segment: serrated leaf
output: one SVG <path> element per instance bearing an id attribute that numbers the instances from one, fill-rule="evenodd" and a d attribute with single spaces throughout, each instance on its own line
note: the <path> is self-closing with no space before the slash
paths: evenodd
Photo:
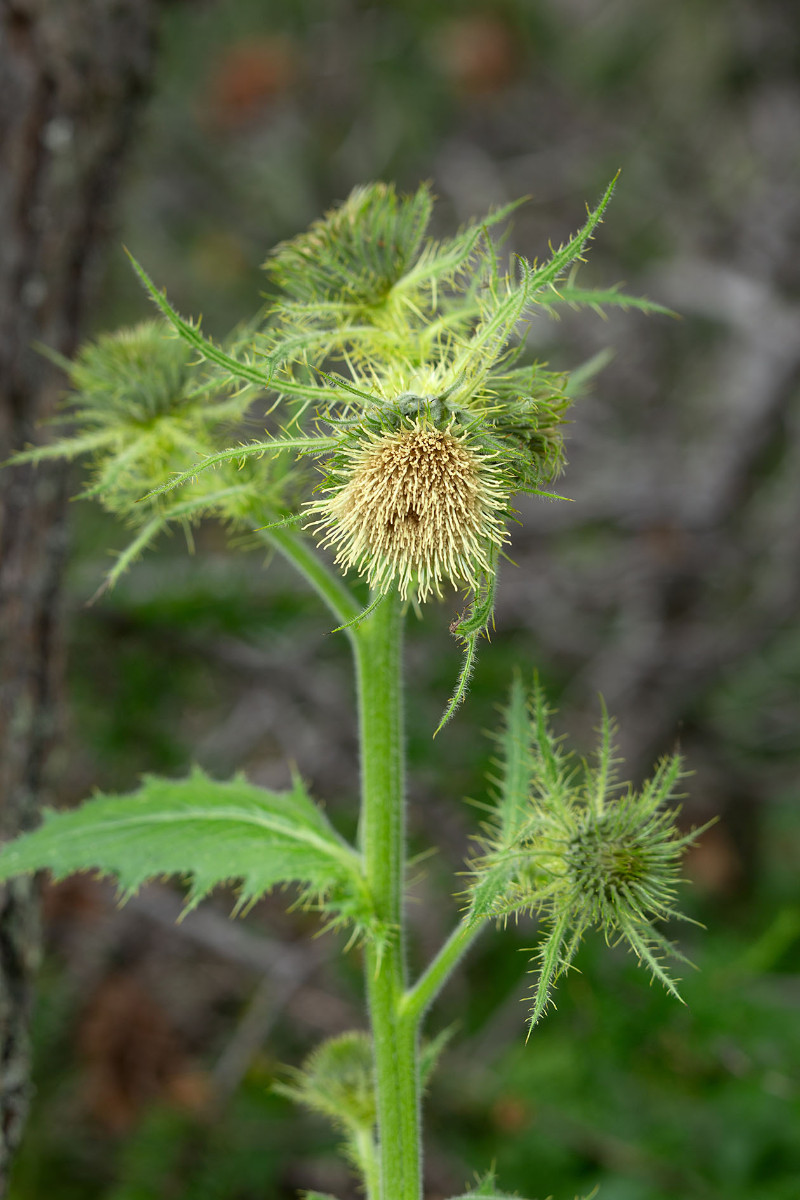
<path id="1" fill-rule="evenodd" d="M 447 725 L 466 697 L 477 657 L 477 644 L 480 637 L 488 635 L 488 628 L 493 619 L 495 597 L 498 579 L 497 554 L 494 550 L 492 554 L 491 568 L 484 580 L 482 588 L 473 595 L 469 611 L 458 619 L 450 629 L 462 640 L 464 653 L 461 667 L 454 691 L 449 699 L 444 713 L 434 733 L 434 738 Z"/>
<path id="2" fill-rule="evenodd" d="M 523 1200 L 517 1194 L 507 1193 L 498 1190 L 494 1171 L 491 1171 L 484 1177 L 470 1190 L 455 1197 L 451 1197 L 450 1200 Z"/>
<path id="3" fill-rule="evenodd" d="M 296 437 L 273 438 L 226 448 L 195 462 L 192 467 L 175 475 L 164 483 L 141 498 L 148 500 L 172 490 L 179 486 L 196 478 L 199 474 L 224 462 L 233 461 L 244 461 L 247 457 L 290 452 L 298 454 L 316 454 L 323 453 L 334 448 L 336 444 L 334 439 L 301 435 Z"/>
<path id="4" fill-rule="evenodd" d="M 2 466 L 10 466 L 35 463 L 49 459 L 62 459 L 71 460 L 91 451 L 102 448 L 107 445 L 113 436 L 108 430 L 93 430 L 85 434 L 68 437 L 40 446 L 30 447 L 11 456 Z"/>
<path id="5" fill-rule="evenodd" d="M 246 485 L 228 487 L 189 498 L 166 509 L 149 520 L 139 531 L 136 536 L 117 556 L 114 564 L 107 574 L 101 591 L 114 587 L 121 577 L 167 527 L 172 522 L 185 522 L 198 519 L 219 510 L 224 512 L 223 504 L 234 497 L 244 495 L 248 489 Z"/>
<path id="6" fill-rule="evenodd" d="M 492 227 L 506 220 L 526 199 L 522 198 L 505 205 L 489 213 L 481 220 L 471 223 L 454 237 L 437 242 L 433 240 L 427 244 L 412 267 L 406 272 L 396 286 L 397 290 L 412 291 L 427 283 L 433 282 L 440 287 L 452 282 L 455 277 L 469 265 L 480 238 Z"/>
<path id="7" fill-rule="evenodd" d="M 450 1200 L 524 1200 L 518 1194 L 493 1191 L 486 1191 L 481 1188 L 478 1190 L 460 1194 L 459 1196 L 450 1198 Z"/>
<path id="8" fill-rule="evenodd" d="M 610 182 L 596 208 L 589 212 L 587 222 L 567 243 L 554 252 L 549 262 L 540 267 L 533 263 L 531 283 L 534 288 L 541 289 L 559 279 L 572 264 L 581 259 L 582 253 L 600 222 L 613 194 L 619 174 L 619 171 Z"/>
<path id="9" fill-rule="evenodd" d="M 419 1064 L 420 1089 L 424 1093 L 438 1064 L 440 1056 L 451 1039 L 455 1031 L 455 1026 L 451 1025 L 438 1033 L 435 1037 L 423 1043 L 420 1049 Z"/>
<path id="10" fill-rule="evenodd" d="M 231 380 L 265 389 L 272 389 L 282 394 L 295 395 L 306 400 L 315 398 L 323 402 L 333 399 L 326 390 L 312 385 L 297 384 L 294 380 L 273 378 L 274 369 L 282 360 L 279 352 L 272 359 L 262 358 L 260 365 L 255 362 L 252 351 L 243 359 L 236 358 L 201 332 L 200 322 L 184 319 L 173 307 L 168 300 L 165 293 L 159 290 L 144 269 L 130 253 L 126 251 L 134 270 L 148 294 L 181 339 L 195 350 L 205 360 L 221 368 Z"/>
<path id="11" fill-rule="evenodd" d="M 617 307 L 623 310 L 636 309 L 640 311 L 674 317 L 679 315 L 673 310 L 643 297 L 633 296 L 623 292 L 616 285 L 606 289 L 586 289 L 569 284 L 555 286 L 552 295 L 541 301 L 549 306 L 563 303 L 578 307 L 587 306 L 599 311 L 606 307 Z"/>
<path id="12" fill-rule="evenodd" d="M 479 634 L 475 633 L 468 636 L 464 639 L 464 654 L 456 685 L 433 736 L 436 737 L 449 722 L 466 697 L 472 675 L 477 654 L 477 642 Z"/>
<path id="13" fill-rule="evenodd" d="M 216 782 L 197 767 L 188 778 L 179 781 L 146 776 L 139 790 L 126 796 L 100 795 L 71 811 L 46 812 L 41 826 L 0 849 L 0 880 L 48 867 L 57 880 L 77 871 L 93 870 L 116 877 L 123 896 L 133 894 L 148 878 L 174 874 L 191 878 L 188 903 L 190 908 L 218 884 L 240 880 L 240 906 L 257 899 L 275 885 L 298 881 L 308 896 L 323 897 L 336 917 L 350 917 L 363 926 L 369 925 L 371 912 L 361 871 L 360 856 L 339 836 L 298 779 L 290 792 L 278 793 L 256 787 L 240 776 L 228 782 Z"/>
<path id="14" fill-rule="evenodd" d="M 523 316 L 532 294 L 532 283 L 535 273 L 524 260 L 520 260 L 520 283 L 507 283 L 503 294 L 493 287 L 491 295 L 483 301 L 483 317 L 461 354 L 456 357 L 450 367 L 450 375 L 458 382 L 452 395 L 457 396 L 462 392 L 467 396 L 481 386 L 502 352 L 515 328 Z"/>

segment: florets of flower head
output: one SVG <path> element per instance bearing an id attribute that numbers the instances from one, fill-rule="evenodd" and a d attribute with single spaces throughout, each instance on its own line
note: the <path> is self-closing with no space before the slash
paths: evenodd
<path id="1" fill-rule="evenodd" d="M 680 862 L 685 843 L 676 831 L 674 811 L 641 812 L 635 797 L 630 795 L 612 802 L 602 815 L 589 812 L 575 815 L 574 826 L 561 843 L 562 871 L 559 881 L 564 897 L 568 898 L 575 926 L 595 926 L 607 929 L 625 929 L 630 922 L 648 921 L 671 915 Z"/>
<path id="2" fill-rule="evenodd" d="M 355 567 L 375 590 L 387 593 L 396 587 L 404 600 L 412 593 L 422 602 L 433 594 L 441 597 L 443 582 L 475 588 L 483 576 L 493 571 L 493 555 L 508 537 L 502 520 L 508 509 L 508 486 L 496 454 L 479 446 L 471 436 L 452 421 L 439 428 L 426 412 L 398 417 L 394 427 L 376 430 L 363 426 L 348 436 L 329 468 L 323 498 L 311 505 L 323 545 L 335 547 L 337 563 L 344 569 Z"/>

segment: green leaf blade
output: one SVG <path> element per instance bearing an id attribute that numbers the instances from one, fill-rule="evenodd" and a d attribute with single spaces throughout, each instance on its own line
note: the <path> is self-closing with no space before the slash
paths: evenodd
<path id="1" fill-rule="evenodd" d="M 645 297 L 633 296 L 623 292 L 616 286 L 605 289 L 583 288 L 571 285 L 559 285 L 553 288 L 553 295 L 542 301 L 548 305 L 566 304 L 578 307 L 591 307 L 599 311 L 606 307 L 615 307 L 625 310 L 635 309 L 643 312 L 669 316 L 675 318 L 679 315 L 673 310 Z"/>
<path id="2" fill-rule="evenodd" d="M 0 850 L 0 880 L 48 867 L 57 879 L 77 871 L 95 870 L 115 877 L 123 895 L 134 893 L 149 877 L 177 875 L 191 879 L 190 906 L 196 903 L 216 885 L 241 880 L 241 904 L 254 900 L 276 885 L 298 882 L 311 894 L 348 893 L 351 903 L 361 888 L 360 857 L 337 833 L 297 780 L 289 793 L 277 793 L 256 787 L 241 777 L 219 783 L 197 768 L 187 779 L 174 780 L 146 777 L 138 791 L 124 797 L 99 795 L 75 810 L 47 813 L 41 826 Z"/>

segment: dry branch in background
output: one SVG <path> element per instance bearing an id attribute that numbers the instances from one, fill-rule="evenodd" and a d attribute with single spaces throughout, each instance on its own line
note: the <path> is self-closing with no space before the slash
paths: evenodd
<path id="1" fill-rule="evenodd" d="M 59 372 L 32 348 L 37 341 L 69 356 L 79 341 L 122 159 L 152 70 L 157 0 L 1 0 L 0 5 L 0 443 L 0 460 L 33 438 L 35 426 L 51 413 L 62 383 Z M 0 834 L 6 838 L 31 824 L 40 800 L 46 752 L 54 731 L 59 671 L 58 594 L 64 547 L 63 473 L 59 468 L 0 473 Z M 28 1021 L 37 948 L 36 906 L 30 883 L 21 879 L 0 889 L 0 1196 L 6 1193 L 8 1165 L 24 1124 L 28 1086 Z"/>

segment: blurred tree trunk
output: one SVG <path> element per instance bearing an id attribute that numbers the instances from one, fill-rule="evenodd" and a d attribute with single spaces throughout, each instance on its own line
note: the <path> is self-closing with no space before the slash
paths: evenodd
<path id="1" fill-rule="evenodd" d="M 32 346 L 37 340 L 69 356 L 74 351 L 91 295 L 119 169 L 152 70 L 157 0 L 0 0 L 0 460 L 35 437 L 36 425 L 50 414 L 65 380 Z M 35 821 L 47 748 L 53 735 L 59 671 L 58 598 L 64 547 L 64 474 L 59 469 L 0 471 L 0 836 L 8 838 Z M 6 1194 L 10 1158 L 19 1140 L 26 1112 L 29 1068 L 28 1025 L 38 938 L 34 887 L 22 879 L 0 890 L 0 1197 Z"/>

